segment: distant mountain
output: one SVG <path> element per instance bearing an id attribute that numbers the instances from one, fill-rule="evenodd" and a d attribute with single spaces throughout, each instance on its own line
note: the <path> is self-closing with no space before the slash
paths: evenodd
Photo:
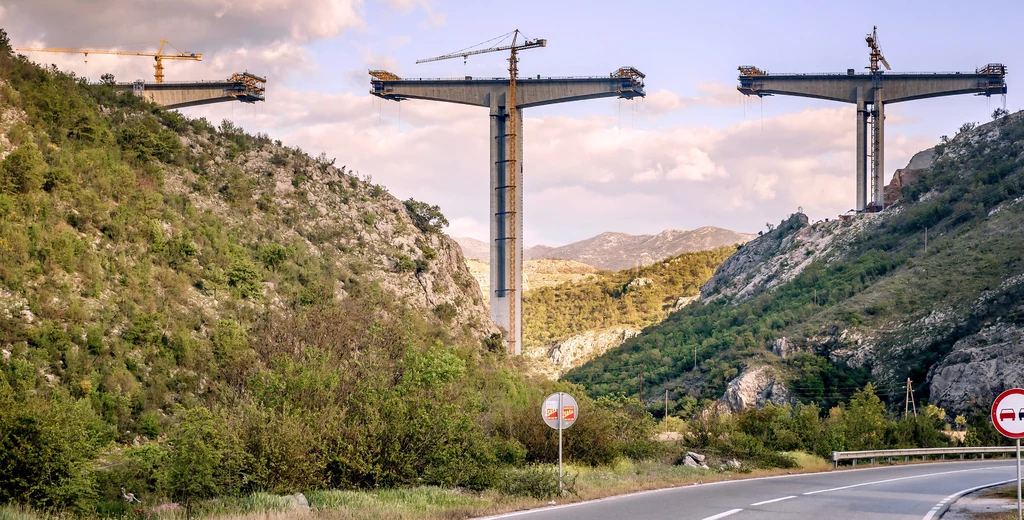
<path id="1" fill-rule="evenodd" d="M 483 262 L 489 262 L 489 257 L 490 253 L 489 244 L 486 242 L 471 238 L 465 237 L 452 237 L 462 249 L 464 258 L 479 260 Z"/>
<path id="2" fill-rule="evenodd" d="M 529 259 L 552 258 L 573 260 L 594 266 L 601 269 L 618 270 L 641 266 L 650 265 L 662 259 L 686 253 L 713 249 L 717 247 L 747 242 L 756 236 L 715 227 L 704 227 L 693 230 L 666 230 L 656 235 L 631 235 L 623 233 L 607 232 L 594 237 L 560 247 L 538 246 L 525 249 L 525 257 Z"/>

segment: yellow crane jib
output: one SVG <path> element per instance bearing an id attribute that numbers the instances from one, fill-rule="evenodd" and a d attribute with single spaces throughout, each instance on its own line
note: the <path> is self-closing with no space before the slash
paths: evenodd
<path id="1" fill-rule="evenodd" d="M 68 48 L 16 48 L 17 51 L 82 54 L 87 57 L 91 54 L 110 55 L 154 57 L 154 75 L 156 83 L 162 83 L 164 78 L 164 68 L 162 60 L 175 60 L 202 61 L 202 53 L 185 52 L 177 50 L 164 39 L 158 42 L 152 42 L 160 44 L 156 53 L 139 52 L 113 49 L 90 49 Z M 172 48 L 177 52 L 166 54 L 162 51 L 166 45 Z"/>

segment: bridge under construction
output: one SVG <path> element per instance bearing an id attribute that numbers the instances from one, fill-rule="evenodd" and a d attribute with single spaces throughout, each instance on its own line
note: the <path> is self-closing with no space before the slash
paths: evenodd
<path id="1" fill-rule="evenodd" d="M 265 101 L 265 87 L 266 79 L 246 72 L 233 74 L 229 79 L 218 81 L 167 82 L 156 83 L 139 81 L 128 83 L 119 83 L 114 86 L 120 91 L 133 93 L 149 101 L 169 109 L 173 109 L 217 103 L 237 101 L 251 104 L 260 101 Z"/>
<path id="2" fill-rule="evenodd" d="M 645 96 L 643 74 L 632 67 L 623 67 L 608 75 L 595 77 L 518 78 L 516 51 L 546 46 L 546 39 L 529 40 L 516 45 L 517 30 L 510 45 L 441 56 L 420 61 L 434 61 L 502 50 L 511 50 L 510 78 L 409 79 L 381 70 L 371 71 L 371 95 L 394 101 L 415 99 L 439 101 L 489 108 L 490 114 L 490 313 L 496 323 L 506 331 L 506 348 L 511 355 L 521 354 L 522 322 L 522 281 L 523 249 L 521 239 L 523 228 L 523 198 L 518 194 L 523 178 L 523 144 L 522 113 L 524 109 L 551 104 L 602 98 L 618 98 L 631 99 Z"/>
<path id="3" fill-rule="evenodd" d="M 884 206 L 884 120 L 885 105 L 914 100 L 964 94 L 989 96 L 1007 93 L 1005 65 L 993 63 L 972 72 L 906 73 L 888 73 L 881 70 L 878 63 L 890 68 L 877 45 L 877 35 L 874 31 L 865 38 L 871 49 L 870 73 L 855 73 L 854 69 L 848 69 L 847 73 L 801 74 L 770 74 L 754 66 L 741 66 L 738 89 L 742 94 L 759 96 L 782 95 L 806 97 L 855 104 L 857 108 L 856 123 L 856 208 L 857 212 L 882 210 Z M 870 177 L 868 171 L 868 160 L 871 164 Z"/>

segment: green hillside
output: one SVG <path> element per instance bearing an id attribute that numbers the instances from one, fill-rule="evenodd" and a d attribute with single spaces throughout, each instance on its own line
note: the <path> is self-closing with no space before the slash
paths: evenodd
<path id="1" fill-rule="evenodd" d="M 516 373 L 504 356 L 457 246 L 439 231 L 446 222 L 435 206 L 410 200 L 404 203 L 322 155 L 315 159 L 262 135 L 249 136 L 227 121 L 216 127 L 115 92 L 111 84 L 92 85 L 54 69 L 43 69 L 13 54 L 5 33 L 0 34 L 0 501 L 63 514 L 124 518 L 132 516 L 121 497 L 121 485 L 142 498 L 147 508 L 170 499 L 190 508 L 209 498 L 325 489 L 436 485 L 481 489 L 499 486 L 527 462 L 553 460 L 552 430 L 536 420 L 537 403 L 553 389 L 573 390 L 587 411 L 573 428 L 581 434 L 565 446 L 568 459 L 595 465 L 649 444 L 651 416 L 615 400 L 592 401 L 574 386 L 529 381 Z"/>
<path id="2" fill-rule="evenodd" d="M 773 365 L 793 394 L 801 400 L 830 406 L 846 399 L 870 379 L 889 403 L 902 402 L 905 379 L 912 379 L 918 399 L 929 398 L 930 370 L 945 358 L 957 341 L 970 339 L 991 328 L 1011 331 L 1024 324 L 1024 277 L 1024 198 L 1024 116 L 996 114 L 1000 118 L 979 128 L 967 123 L 953 139 L 946 139 L 935 149 L 939 157 L 917 182 L 903 188 L 901 202 L 880 214 L 810 225 L 795 216 L 772 231 L 744 245 L 719 271 L 727 272 L 701 304 L 690 305 L 634 339 L 566 375 L 564 379 L 584 385 L 593 395 L 636 394 L 640 387 L 638 367 L 642 366 L 644 396 L 653 401 L 670 391 L 670 412 L 690 413 L 698 403 L 720 398 L 728 382 L 749 365 Z M 770 344 L 785 337 L 798 351 L 783 359 L 769 351 Z M 972 404 L 982 410 L 986 394 L 982 388 Z M 942 405 L 967 408 L 971 403 L 958 401 Z M 750 287 L 746 292 L 722 288 Z M 1013 381 L 992 381 L 997 387 Z"/>
<path id="3" fill-rule="evenodd" d="M 639 329 L 660 321 L 672 311 L 679 297 L 697 297 L 701 285 L 710 278 L 716 268 L 735 251 L 735 247 L 730 246 L 708 251 L 688 253 L 662 260 L 651 265 L 617 271 L 601 271 L 593 278 L 529 291 L 524 296 L 524 348 L 529 349 L 541 348 L 582 332 L 613 326 L 626 326 Z"/>

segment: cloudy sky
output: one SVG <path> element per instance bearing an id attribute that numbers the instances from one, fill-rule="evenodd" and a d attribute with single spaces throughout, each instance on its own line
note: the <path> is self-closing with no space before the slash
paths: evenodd
<path id="1" fill-rule="evenodd" d="M 98 47 L 165 38 L 179 50 L 204 53 L 203 62 L 165 62 L 167 81 L 223 78 L 243 69 L 269 78 L 266 103 L 254 106 L 234 103 L 184 109 L 184 113 L 216 122 L 230 118 L 250 132 L 263 132 L 315 155 L 324 152 L 397 195 L 438 203 L 451 222 L 450 235 L 488 238 L 488 121 L 486 109 L 419 101 L 383 102 L 369 95 L 368 69 L 384 68 L 405 77 L 506 75 L 503 53 L 417 65 L 416 59 L 452 52 L 519 28 L 530 38 L 548 38 L 548 48 L 523 52 L 520 67 L 523 75 L 604 75 L 625 64 L 647 73 L 647 99 L 637 101 L 597 100 L 529 109 L 525 123 L 525 243 L 559 245 L 611 230 L 636 234 L 714 225 L 752 233 L 802 207 L 814 219 L 834 216 L 854 207 L 854 112 L 851 106 L 798 98 L 744 99 L 735 89 L 738 64 L 752 64 L 773 72 L 827 72 L 866 67 L 869 55 L 863 36 L 878 24 L 880 45 L 895 71 L 967 71 L 994 61 L 1009 65 L 1007 109 L 1019 110 L 1012 77 L 1024 46 L 1013 30 L 988 30 L 1007 21 L 1024 19 L 1024 4 L 1018 1 L 988 2 L 982 9 L 961 1 L 861 1 L 855 10 L 840 2 L 796 1 L 763 2 L 649 1 L 633 7 L 619 1 L 263 0 L 1 0 L 0 21 L 16 46 Z M 987 121 L 1003 99 L 963 96 L 891 105 L 886 110 L 886 180 L 914 154 L 953 132 L 965 121 Z M 94 79 L 109 71 L 120 80 L 152 78 L 152 62 L 144 58 L 35 54 L 31 57 Z M 141 44 L 125 47 L 139 51 L 156 46 Z"/>

